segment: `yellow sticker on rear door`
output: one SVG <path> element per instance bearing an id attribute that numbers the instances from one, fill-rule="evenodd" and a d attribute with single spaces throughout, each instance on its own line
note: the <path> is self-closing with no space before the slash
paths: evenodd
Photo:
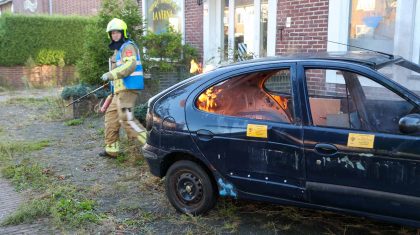
<path id="1" fill-rule="evenodd" d="M 248 124 L 247 127 L 247 137 L 268 138 L 268 127 L 265 125 Z"/>
<path id="2" fill-rule="evenodd" d="M 374 147 L 374 143 L 375 135 L 364 134 L 350 133 L 349 134 L 347 146 L 349 147 L 366 148 L 370 148 L 370 149 Z"/>

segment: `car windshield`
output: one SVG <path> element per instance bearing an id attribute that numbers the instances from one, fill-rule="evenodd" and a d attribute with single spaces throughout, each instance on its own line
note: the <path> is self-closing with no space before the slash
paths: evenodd
<path id="1" fill-rule="evenodd" d="M 419 96 L 420 96 L 420 66 L 405 60 L 401 60 L 393 64 L 386 65 L 377 71 L 393 80 Z"/>

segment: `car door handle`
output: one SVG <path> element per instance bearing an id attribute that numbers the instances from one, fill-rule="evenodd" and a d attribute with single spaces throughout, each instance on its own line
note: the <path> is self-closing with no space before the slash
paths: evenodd
<path id="1" fill-rule="evenodd" d="M 196 132 L 197 136 L 200 140 L 207 141 L 212 139 L 214 135 L 211 131 L 205 130 L 199 130 Z"/>
<path id="2" fill-rule="evenodd" d="M 338 151 L 337 147 L 331 144 L 316 144 L 315 147 L 315 151 L 320 154 L 327 155 L 333 155 L 337 153 Z"/>

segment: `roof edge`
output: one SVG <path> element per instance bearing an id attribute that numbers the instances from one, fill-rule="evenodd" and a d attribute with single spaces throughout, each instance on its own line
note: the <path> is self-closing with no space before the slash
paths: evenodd
<path id="1" fill-rule="evenodd" d="M 8 3 L 12 3 L 14 1 L 12 0 L 0 0 L 0 6 L 4 5 Z"/>

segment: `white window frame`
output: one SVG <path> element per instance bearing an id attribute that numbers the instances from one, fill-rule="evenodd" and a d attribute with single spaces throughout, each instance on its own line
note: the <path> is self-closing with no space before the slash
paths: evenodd
<path id="1" fill-rule="evenodd" d="M 414 33 L 415 36 L 413 42 L 413 54 L 412 61 L 415 63 L 420 64 L 420 0 L 417 0 L 416 7 L 416 14 L 415 18 Z"/>
<path id="2" fill-rule="evenodd" d="M 268 13 L 267 34 L 267 56 L 275 56 L 276 52 L 276 43 L 277 23 L 277 10 L 278 0 L 268 0 Z"/>
<path id="3" fill-rule="evenodd" d="M 418 57 L 416 60 L 413 56 L 413 51 L 415 43 L 420 45 L 420 41 L 415 41 L 417 38 L 414 33 L 415 31 L 416 13 L 418 17 L 419 12 L 416 9 L 416 4 L 417 0 L 407 0 L 401 1 L 397 1 L 397 9 L 395 30 L 394 43 L 394 54 L 397 54 L 409 60 L 418 61 Z"/>
<path id="4" fill-rule="evenodd" d="M 204 64 L 207 65 L 214 65 L 220 63 L 222 59 L 220 57 L 220 50 L 222 46 L 222 41 L 224 40 L 222 15 L 225 13 L 222 10 L 221 1 L 205 0 L 203 10 L 203 32 Z M 267 34 L 267 56 L 275 56 L 276 42 L 277 16 L 277 4 L 278 0 L 268 0 L 268 11 Z M 256 34 L 254 36 L 254 47 L 252 51 L 257 58 L 260 56 L 260 35 L 259 35 L 261 24 L 260 26 L 261 8 L 261 0 L 254 0 L 254 11 L 255 13 L 254 18 Z M 229 52 L 234 48 L 234 34 L 235 0 L 227 0 L 229 3 L 229 13 L 228 20 L 229 24 L 228 35 L 228 44 Z M 233 53 L 228 53 L 228 63 L 233 61 Z"/>
<path id="5" fill-rule="evenodd" d="M 349 36 L 349 31 L 348 27 L 350 22 L 350 6 L 351 0 L 330 0 L 329 3 L 328 31 L 328 41 L 339 42 L 337 43 L 347 44 Z M 339 44 L 328 42 L 327 45 L 327 51 L 331 52 L 332 51 L 347 51 L 347 47 Z"/>
<path id="6" fill-rule="evenodd" d="M 217 64 L 217 62 L 221 60 L 219 50 L 222 45 L 222 41 L 224 36 L 222 32 L 223 30 L 223 24 L 222 17 L 224 13 L 222 10 L 221 1 L 214 1 L 208 0 L 203 3 L 203 50 L 204 48 L 203 55 L 204 64 Z"/>

